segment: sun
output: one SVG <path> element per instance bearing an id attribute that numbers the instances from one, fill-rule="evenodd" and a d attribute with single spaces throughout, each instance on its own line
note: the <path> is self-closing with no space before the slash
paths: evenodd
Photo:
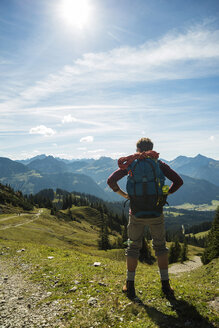
<path id="1" fill-rule="evenodd" d="M 89 21 L 91 9 L 89 0 L 62 0 L 61 6 L 60 11 L 61 9 L 61 14 L 63 18 L 66 22 L 67 23 L 76 27 L 80 29 L 84 28 L 88 23 Z"/>
<path id="2" fill-rule="evenodd" d="M 64 0 L 62 1 L 61 10 L 61 14 L 66 22 L 67 23 L 73 25 L 78 28 L 82 29 L 83 28 L 88 24 L 90 13 L 90 4 L 88 0 Z"/>

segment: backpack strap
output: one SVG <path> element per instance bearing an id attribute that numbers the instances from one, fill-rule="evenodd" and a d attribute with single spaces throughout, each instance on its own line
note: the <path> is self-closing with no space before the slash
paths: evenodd
<path id="1" fill-rule="evenodd" d="M 131 169 L 128 173 L 130 172 L 131 173 L 130 176 L 131 176 L 133 181 L 134 181 L 134 196 L 136 196 L 136 182 L 133 176 L 134 171 L 139 161 L 137 160 L 132 170 Z"/>

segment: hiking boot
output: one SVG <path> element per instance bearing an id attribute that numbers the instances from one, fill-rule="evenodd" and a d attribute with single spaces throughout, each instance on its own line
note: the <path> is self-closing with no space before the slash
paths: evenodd
<path id="1" fill-rule="evenodd" d="M 122 292 L 126 294 L 129 299 L 134 300 L 132 299 L 136 298 L 134 283 L 134 281 L 126 281 L 126 284 L 123 286 L 122 291 Z"/>
<path id="2" fill-rule="evenodd" d="M 162 289 L 163 293 L 167 296 L 174 296 L 174 291 L 171 287 L 169 281 L 170 280 L 163 280 L 161 281 L 162 285 Z"/>

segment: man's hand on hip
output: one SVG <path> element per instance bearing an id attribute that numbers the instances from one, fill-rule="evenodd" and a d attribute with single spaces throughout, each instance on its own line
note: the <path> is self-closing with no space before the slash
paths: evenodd
<path id="1" fill-rule="evenodd" d="M 117 192 L 119 195 L 127 199 L 129 199 L 129 195 L 122 190 L 120 188 Z"/>

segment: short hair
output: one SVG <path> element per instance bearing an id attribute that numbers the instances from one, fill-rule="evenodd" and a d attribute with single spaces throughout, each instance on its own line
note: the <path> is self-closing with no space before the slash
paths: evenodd
<path id="1" fill-rule="evenodd" d="M 148 138 L 142 138 L 138 140 L 136 144 L 136 147 L 140 149 L 140 152 L 151 150 L 153 149 L 153 142 Z"/>

